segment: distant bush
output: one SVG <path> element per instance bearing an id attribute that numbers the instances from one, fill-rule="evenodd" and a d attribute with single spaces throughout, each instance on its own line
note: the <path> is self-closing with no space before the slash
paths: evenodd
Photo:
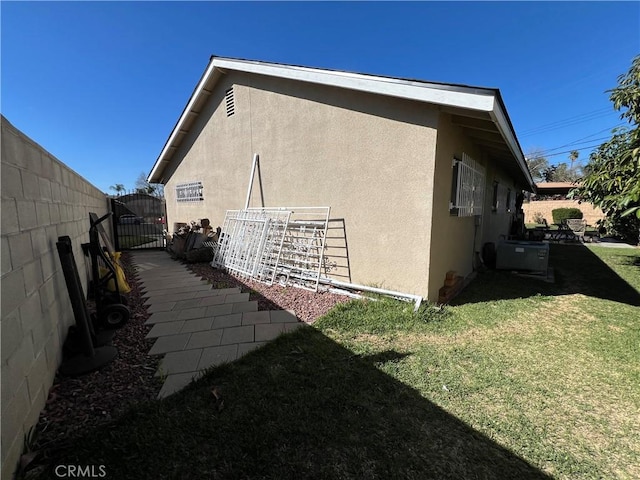
<path id="1" fill-rule="evenodd" d="M 533 224 L 534 223 L 539 225 L 545 223 L 545 219 L 542 213 L 540 212 L 535 212 L 532 217 Z"/>
<path id="2" fill-rule="evenodd" d="M 556 224 L 561 224 L 564 220 L 569 219 L 583 219 L 583 212 L 578 208 L 559 208 L 552 210 L 553 222 Z"/>

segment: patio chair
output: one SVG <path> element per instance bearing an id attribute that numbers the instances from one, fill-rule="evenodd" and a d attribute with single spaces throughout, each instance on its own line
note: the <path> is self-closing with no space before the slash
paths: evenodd
<path id="1" fill-rule="evenodd" d="M 584 243 L 585 240 L 584 237 L 586 229 L 586 221 L 582 219 L 566 219 L 566 226 L 570 231 L 574 239 L 578 240 Z"/>

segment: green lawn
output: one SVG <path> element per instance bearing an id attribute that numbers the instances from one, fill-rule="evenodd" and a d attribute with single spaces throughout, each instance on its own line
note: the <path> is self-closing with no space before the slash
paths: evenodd
<path id="1" fill-rule="evenodd" d="M 424 308 L 416 315 L 408 304 L 390 301 L 342 303 L 312 327 L 297 330 L 229 365 L 212 370 L 203 380 L 166 400 L 143 405 L 112 424 L 72 441 L 53 456 L 53 463 L 105 464 L 109 478 L 261 478 L 284 479 L 318 478 L 443 479 L 491 478 L 640 479 L 640 250 L 552 244 L 551 257 L 558 282 L 551 284 L 502 272 L 482 272 L 454 304 L 440 311 Z M 214 387 L 222 402 L 211 395 Z"/>

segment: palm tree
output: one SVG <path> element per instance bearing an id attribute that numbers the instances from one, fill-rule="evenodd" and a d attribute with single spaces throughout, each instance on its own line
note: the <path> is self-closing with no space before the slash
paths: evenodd
<path id="1" fill-rule="evenodd" d="M 576 182 L 582 175 L 582 167 L 580 163 L 574 165 L 579 156 L 579 152 L 576 150 L 572 150 L 569 155 L 569 159 L 571 163 L 569 172 L 571 177 L 571 181 Z"/>
<path id="2" fill-rule="evenodd" d="M 570 168 L 572 172 L 574 168 L 574 162 L 578 159 L 579 155 L 579 152 L 576 150 L 572 150 L 569 155 L 569 159 L 571 163 Z"/>
<path id="3" fill-rule="evenodd" d="M 123 184 L 118 183 L 109 187 L 111 189 L 115 191 L 117 195 L 120 195 L 121 192 L 125 191 L 125 188 Z"/>

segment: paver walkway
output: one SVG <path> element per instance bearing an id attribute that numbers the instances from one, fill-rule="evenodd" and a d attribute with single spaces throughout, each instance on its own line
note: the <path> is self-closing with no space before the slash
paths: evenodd
<path id="1" fill-rule="evenodd" d="M 165 251 L 131 251 L 131 257 L 151 315 L 146 323 L 153 326 L 146 338 L 157 338 L 148 354 L 153 355 L 164 355 L 155 376 L 165 375 L 166 379 L 158 397 L 163 398 L 183 388 L 209 367 L 233 361 L 281 334 L 302 326 L 293 312 L 281 310 L 258 311 L 257 301 L 249 301 L 249 293 L 243 293 L 237 288 L 213 289 L 211 284 L 190 271 L 185 265 L 172 259 Z"/>

